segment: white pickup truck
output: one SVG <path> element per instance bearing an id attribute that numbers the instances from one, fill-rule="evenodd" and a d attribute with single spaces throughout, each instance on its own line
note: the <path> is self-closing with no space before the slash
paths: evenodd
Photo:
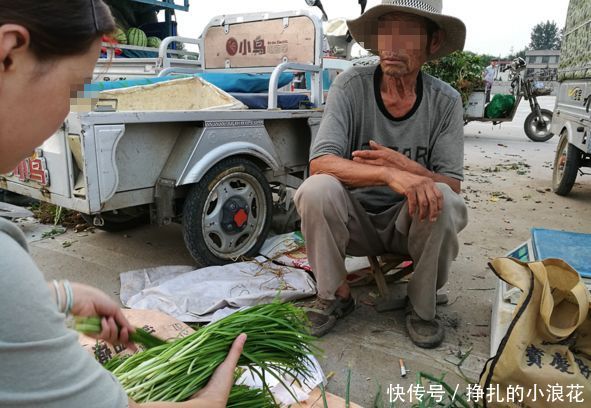
<path id="1" fill-rule="evenodd" d="M 101 100 L 86 111 L 72 111 L 59 131 L 38 148 L 33 156 L 23 161 L 12 173 L 0 176 L 0 188 L 80 212 L 98 228 L 118 230 L 147 217 L 157 224 L 182 223 L 186 245 L 195 260 L 202 265 L 227 263 L 240 257 L 255 255 L 271 227 L 273 213 L 283 212 L 282 223 L 294 214 L 290 193 L 300 185 L 306 175 L 310 142 L 320 122 L 324 99 L 323 70 L 345 70 L 351 63 L 345 60 L 323 58 L 324 35 L 320 20 L 306 11 L 219 16 L 211 20 L 199 40 L 199 66 L 166 66 L 151 77 L 198 72 L 204 75 L 231 74 L 266 74 L 268 94 L 231 94 L 246 103 L 253 102 L 258 108 L 229 109 L 122 110 Z M 280 80 L 286 72 L 308 72 L 311 78 L 309 89 L 281 94 L 278 90 Z M 164 40 L 160 54 L 163 62 L 167 44 L 180 38 Z"/>

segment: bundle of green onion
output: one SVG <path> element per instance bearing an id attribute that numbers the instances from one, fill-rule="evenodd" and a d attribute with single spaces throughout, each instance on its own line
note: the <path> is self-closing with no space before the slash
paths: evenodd
<path id="1" fill-rule="evenodd" d="M 310 377 L 308 366 L 311 362 L 309 356 L 320 351 L 314 344 L 314 338 L 308 334 L 308 323 L 303 311 L 291 304 L 275 302 L 271 304 L 256 306 L 233 314 L 212 324 L 203 327 L 191 335 L 173 342 L 151 348 L 124 359 L 113 360 L 105 366 L 112 371 L 132 399 L 138 402 L 159 401 L 185 401 L 207 384 L 215 369 L 224 361 L 235 338 L 242 333 L 247 333 L 247 340 L 238 365 L 249 369 L 262 380 L 264 390 L 252 390 L 242 386 L 234 386 L 227 406 L 240 407 L 271 407 L 276 406 L 265 380 L 265 376 L 273 376 L 289 390 L 282 377 Z M 246 397 L 244 393 L 249 392 L 251 396 Z"/>

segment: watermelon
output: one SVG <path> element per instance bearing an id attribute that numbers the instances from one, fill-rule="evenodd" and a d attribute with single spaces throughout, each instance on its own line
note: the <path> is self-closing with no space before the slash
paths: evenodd
<path id="1" fill-rule="evenodd" d="M 127 40 L 129 45 L 137 46 L 142 47 L 146 47 L 147 45 L 147 37 L 145 33 L 141 30 L 137 28 L 130 28 L 127 32 Z"/>
<path id="2" fill-rule="evenodd" d="M 147 40 L 147 46 L 153 48 L 159 48 L 162 42 L 160 38 L 156 37 L 148 37 Z"/>
<path id="3" fill-rule="evenodd" d="M 119 44 L 127 44 L 127 36 L 125 32 L 121 28 L 117 28 L 112 34 L 111 37 L 115 39 Z"/>

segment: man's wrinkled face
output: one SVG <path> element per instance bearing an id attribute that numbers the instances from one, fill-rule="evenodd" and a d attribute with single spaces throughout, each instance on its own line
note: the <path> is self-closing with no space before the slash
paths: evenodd
<path id="1" fill-rule="evenodd" d="M 418 69 L 426 62 L 429 52 L 430 40 L 427 29 L 427 22 L 424 18 L 404 13 L 393 13 L 382 17 L 378 22 L 378 41 L 377 41 L 381 67 L 384 74 L 389 76 L 400 77 L 404 76 Z"/>

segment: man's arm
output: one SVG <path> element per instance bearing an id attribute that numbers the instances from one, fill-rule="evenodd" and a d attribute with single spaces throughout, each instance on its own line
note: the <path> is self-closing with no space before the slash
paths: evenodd
<path id="1" fill-rule="evenodd" d="M 464 111 L 462 101 L 458 93 L 449 109 L 442 115 L 440 125 L 430 153 L 429 166 L 433 171 L 426 168 L 402 154 L 372 141 L 370 144 L 371 150 L 356 151 L 352 153 L 354 161 L 361 164 L 367 164 L 378 166 L 394 167 L 418 176 L 427 177 L 436 182 L 446 183 L 458 195 L 461 191 L 461 180 L 463 176 L 464 145 L 463 116 Z"/>
<path id="2" fill-rule="evenodd" d="M 325 174 L 333 176 L 346 186 L 355 188 L 360 187 L 383 186 L 387 185 L 386 178 L 386 172 L 384 167 L 358 163 L 332 154 L 327 154 L 314 159 L 310 163 L 310 175 Z"/>
<path id="3" fill-rule="evenodd" d="M 359 163 L 333 155 L 324 155 L 314 159 L 310 163 L 310 171 L 312 175 L 327 174 L 336 178 L 346 186 L 353 187 L 388 186 L 394 191 L 407 196 L 409 214 L 413 217 L 418 210 L 419 220 L 429 219 L 432 223 L 437 219 L 441 212 L 443 205 L 443 195 L 431 178 L 418 175 L 392 167 L 371 165 Z"/>
<path id="4" fill-rule="evenodd" d="M 370 141 L 371 150 L 362 150 L 353 152 L 353 159 L 356 163 L 375 166 L 381 166 L 394 168 L 420 176 L 429 178 L 436 182 L 440 182 L 449 185 L 452 190 L 458 194 L 461 192 L 461 181 L 457 179 L 430 171 L 419 163 L 412 160 L 397 151 L 387 148 L 373 141 Z"/>

